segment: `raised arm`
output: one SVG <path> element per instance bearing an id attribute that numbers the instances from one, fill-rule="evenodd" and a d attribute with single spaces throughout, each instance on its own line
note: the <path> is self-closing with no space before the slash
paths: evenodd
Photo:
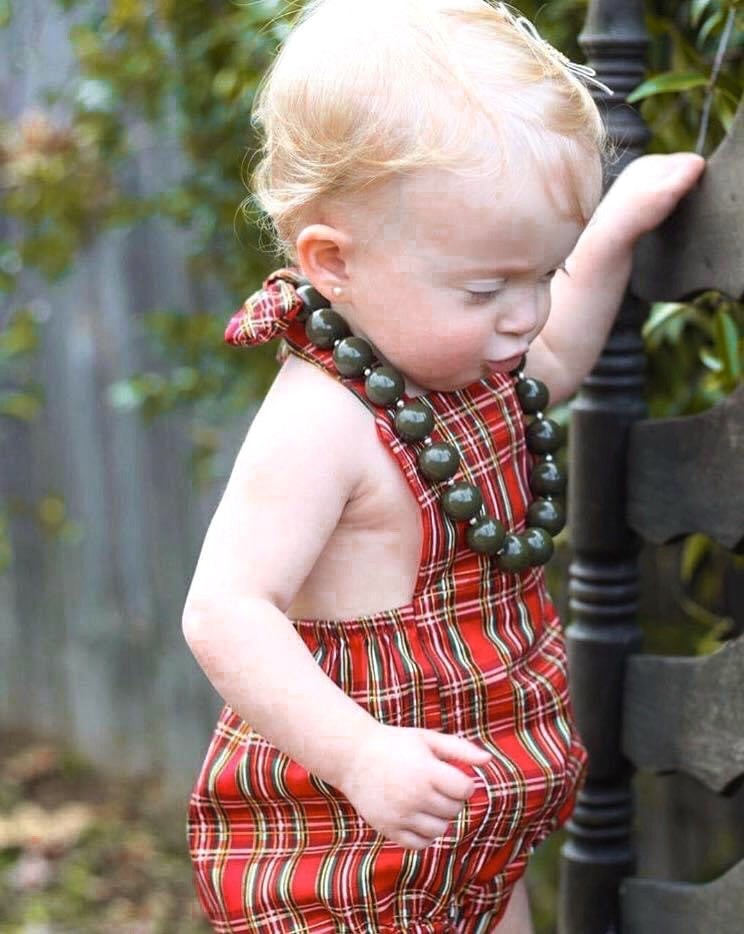
<path id="1" fill-rule="evenodd" d="M 619 175 L 604 197 L 566 262 L 567 274 L 556 274 L 551 287 L 551 312 L 547 324 L 531 346 L 526 369 L 528 374 L 544 381 L 548 385 L 552 404 L 572 396 L 596 362 L 610 332 L 630 276 L 635 242 L 641 235 L 654 228 L 671 213 L 680 198 L 692 188 L 704 169 L 705 159 L 692 153 L 656 154 L 643 156 L 630 163 Z"/>
<path id="2" fill-rule="evenodd" d="M 338 787 L 341 771 L 364 731 L 377 722 L 325 675 L 284 613 L 323 550 L 359 480 L 351 439 L 367 415 L 353 396 L 326 375 L 291 357 L 278 377 L 248 433 L 220 503 L 207 532 L 183 612 L 184 635 L 199 664 L 224 701 L 265 738 L 322 780 Z"/>

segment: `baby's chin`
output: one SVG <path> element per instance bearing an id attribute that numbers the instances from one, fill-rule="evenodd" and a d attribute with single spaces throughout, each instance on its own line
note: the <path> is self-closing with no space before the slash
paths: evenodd
<path id="1" fill-rule="evenodd" d="M 496 374 L 503 375 L 508 375 L 509 371 L 506 367 L 500 364 L 499 365 L 493 364 L 489 364 L 483 363 L 481 370 L 481 379 L 488 379 Z"/>

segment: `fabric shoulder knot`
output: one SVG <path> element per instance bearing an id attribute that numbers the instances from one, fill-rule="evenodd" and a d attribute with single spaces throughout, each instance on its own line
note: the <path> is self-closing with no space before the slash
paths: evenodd
<path id="1" fill-rule="evenodd" d="M 226 343 L 239 346 L 260 345 L 283 335 L 305 305 L 296 290 L 304 280 L 299 268 L 289 267 L 278 269 L 266 278 L 261 289 L 252 294 L 232 317 L 227 326 L 224 339 Z"/>

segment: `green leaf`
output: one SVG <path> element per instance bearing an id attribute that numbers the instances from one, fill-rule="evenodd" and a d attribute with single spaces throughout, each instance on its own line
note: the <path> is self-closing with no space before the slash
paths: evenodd
<path id="1" fill-rule="evenodd" d="M 700 533 L 696 533 L 689 536 L 685 541 L 681 552 L 680 565 L 680 574 L 682 581 L 689 582 L 692 578 L 696 570 L 711 549 L 711 542 L 708 537 Z"/>
<path id="2" fill-rule="evenodd" d="M 697 27 L 701 19 L 703 14 L 710 3 L 710 0 L 692 0 L 690 17 L 691 24 L 695 27 Z"/>
<path id="3" fill-rule="evenodd" d="M 719 309 L 715 317 L 715 339 L 717 352 L 723 362 L 723 366 L 727 375 L 735 382 L 739 382 L 741 371 L 738 349 L 738 334 L 736 325 L 730 315 L 724 309 Z"/>
<path id="4" fill-rule="evenodd" d="M 653 344 L 657 344 L 670 330 L 670 325 L 675 321 L 685 316 L 690 310 L 687 304 L 675 302 L 660 302 L 653 305 L 649 316 L 642 327 L 642 337 Z"/>
<path id="5" fill-rule="evenodd" d="M 736 111 L 736 101 L 731 107 L 731 97 L 727 92 L 716 86 L 714 93 L 713 109 L 725 131 L 729 132 L 734 122 Z"/>
<path id="6" fill-rule="evenodd" d="M 60 527 L 64 521 L 66 514 L 66 507 L 63 498 L 57 495 L 47 495 L 40 500 L 36 505 L 36 517 L 42 525 L 49 529 L 55 529 Z"/>
<path id="7" fill-rule="evenodd" d="M 0 414 L 24 421 L 32 421 L 38 414 L 42 406 L 42 400 L 37 396 L 23 391 L 10 391 L 0 392 Z"/>
<path id="8" fill-rule="evenodd" d="M 697 87 L 706 86 L 709 78 L 697 72 L 688 72 L 684 73 L 674 72 L 666 72 L 655 76 L 645 81 L 635 89 L 627 97 L 627 102 L 632 103 L 657 94 L 687 90 Z"/>
<path id="9" fill-rule="evenodd" d="M 15 311 L 6 328 L 0 332 L 0 361 L 31 354 L 37 349 L 39 342 L 39 328 L 30 309 L 24 308 Z"/>
<path id="10" fill-rule="evenodd" d="M 705 22 L 700 31 L 697 38 L 697 42 L 698 46 L 702 46 L 710 34 L 718 27 L 723 25 L 725 19 L 724 15 L 721 11 L 717 11 Z"/>
<path id="11" fill-rule="evenodd" d="M 0 0 L 0 29 L 8 26 L 12 18 L 13 11 L 12 10 L 11 0 Z"/>
<path id="12" fill-rule="evenodd" d="M 712 354 L 708 348 L 703 347 L 699 349 L 699 355 L 700 359 L 707 368 L 715 373 L 721 373 L 724 369 L 724 364 L 722 360 Z"/>

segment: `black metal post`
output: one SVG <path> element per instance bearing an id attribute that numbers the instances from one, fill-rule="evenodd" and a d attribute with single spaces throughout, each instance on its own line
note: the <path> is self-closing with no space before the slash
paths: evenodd
<path id="1" fill-rule="evenodd" d="M 569 526 L 574 557 L 570 569 L 570 617 L 567 638 L 572 694 L 579 729 L 590 755 L 589 777 L 568 827 L 568 839 L 562 848 L 559 911 L 559 934 L 607 934 L 618 931 L 618 886 L 623 877 L 633 872 L 634 860 L 630 837 L 632 814 L 631 767 L 620 751 L 622 687 L 626 657 L 640 648 L 640 631 L 636 622 L 639 582 L 638 562 L 639 540 L 625 523 L 625 466 L 628 432 L 631 423 L 646 414 L 642 396 L 645 357 L 639 331 L 648 307 L 627 292 L 614 328 L 600 359 L 572 405 L 570 440 Z M 606 189 L 625 165 L 644 151 L 650 134 L 637 113 L 623 99 L 643 79 L 648 44 L 642 0 L 590 0 L 586 23 L 578 39 L 599 79 L 615 92 L 611 98 L 599 89 L 592 89 L 613 139 L 624 152 L 606 180 Z"/>

